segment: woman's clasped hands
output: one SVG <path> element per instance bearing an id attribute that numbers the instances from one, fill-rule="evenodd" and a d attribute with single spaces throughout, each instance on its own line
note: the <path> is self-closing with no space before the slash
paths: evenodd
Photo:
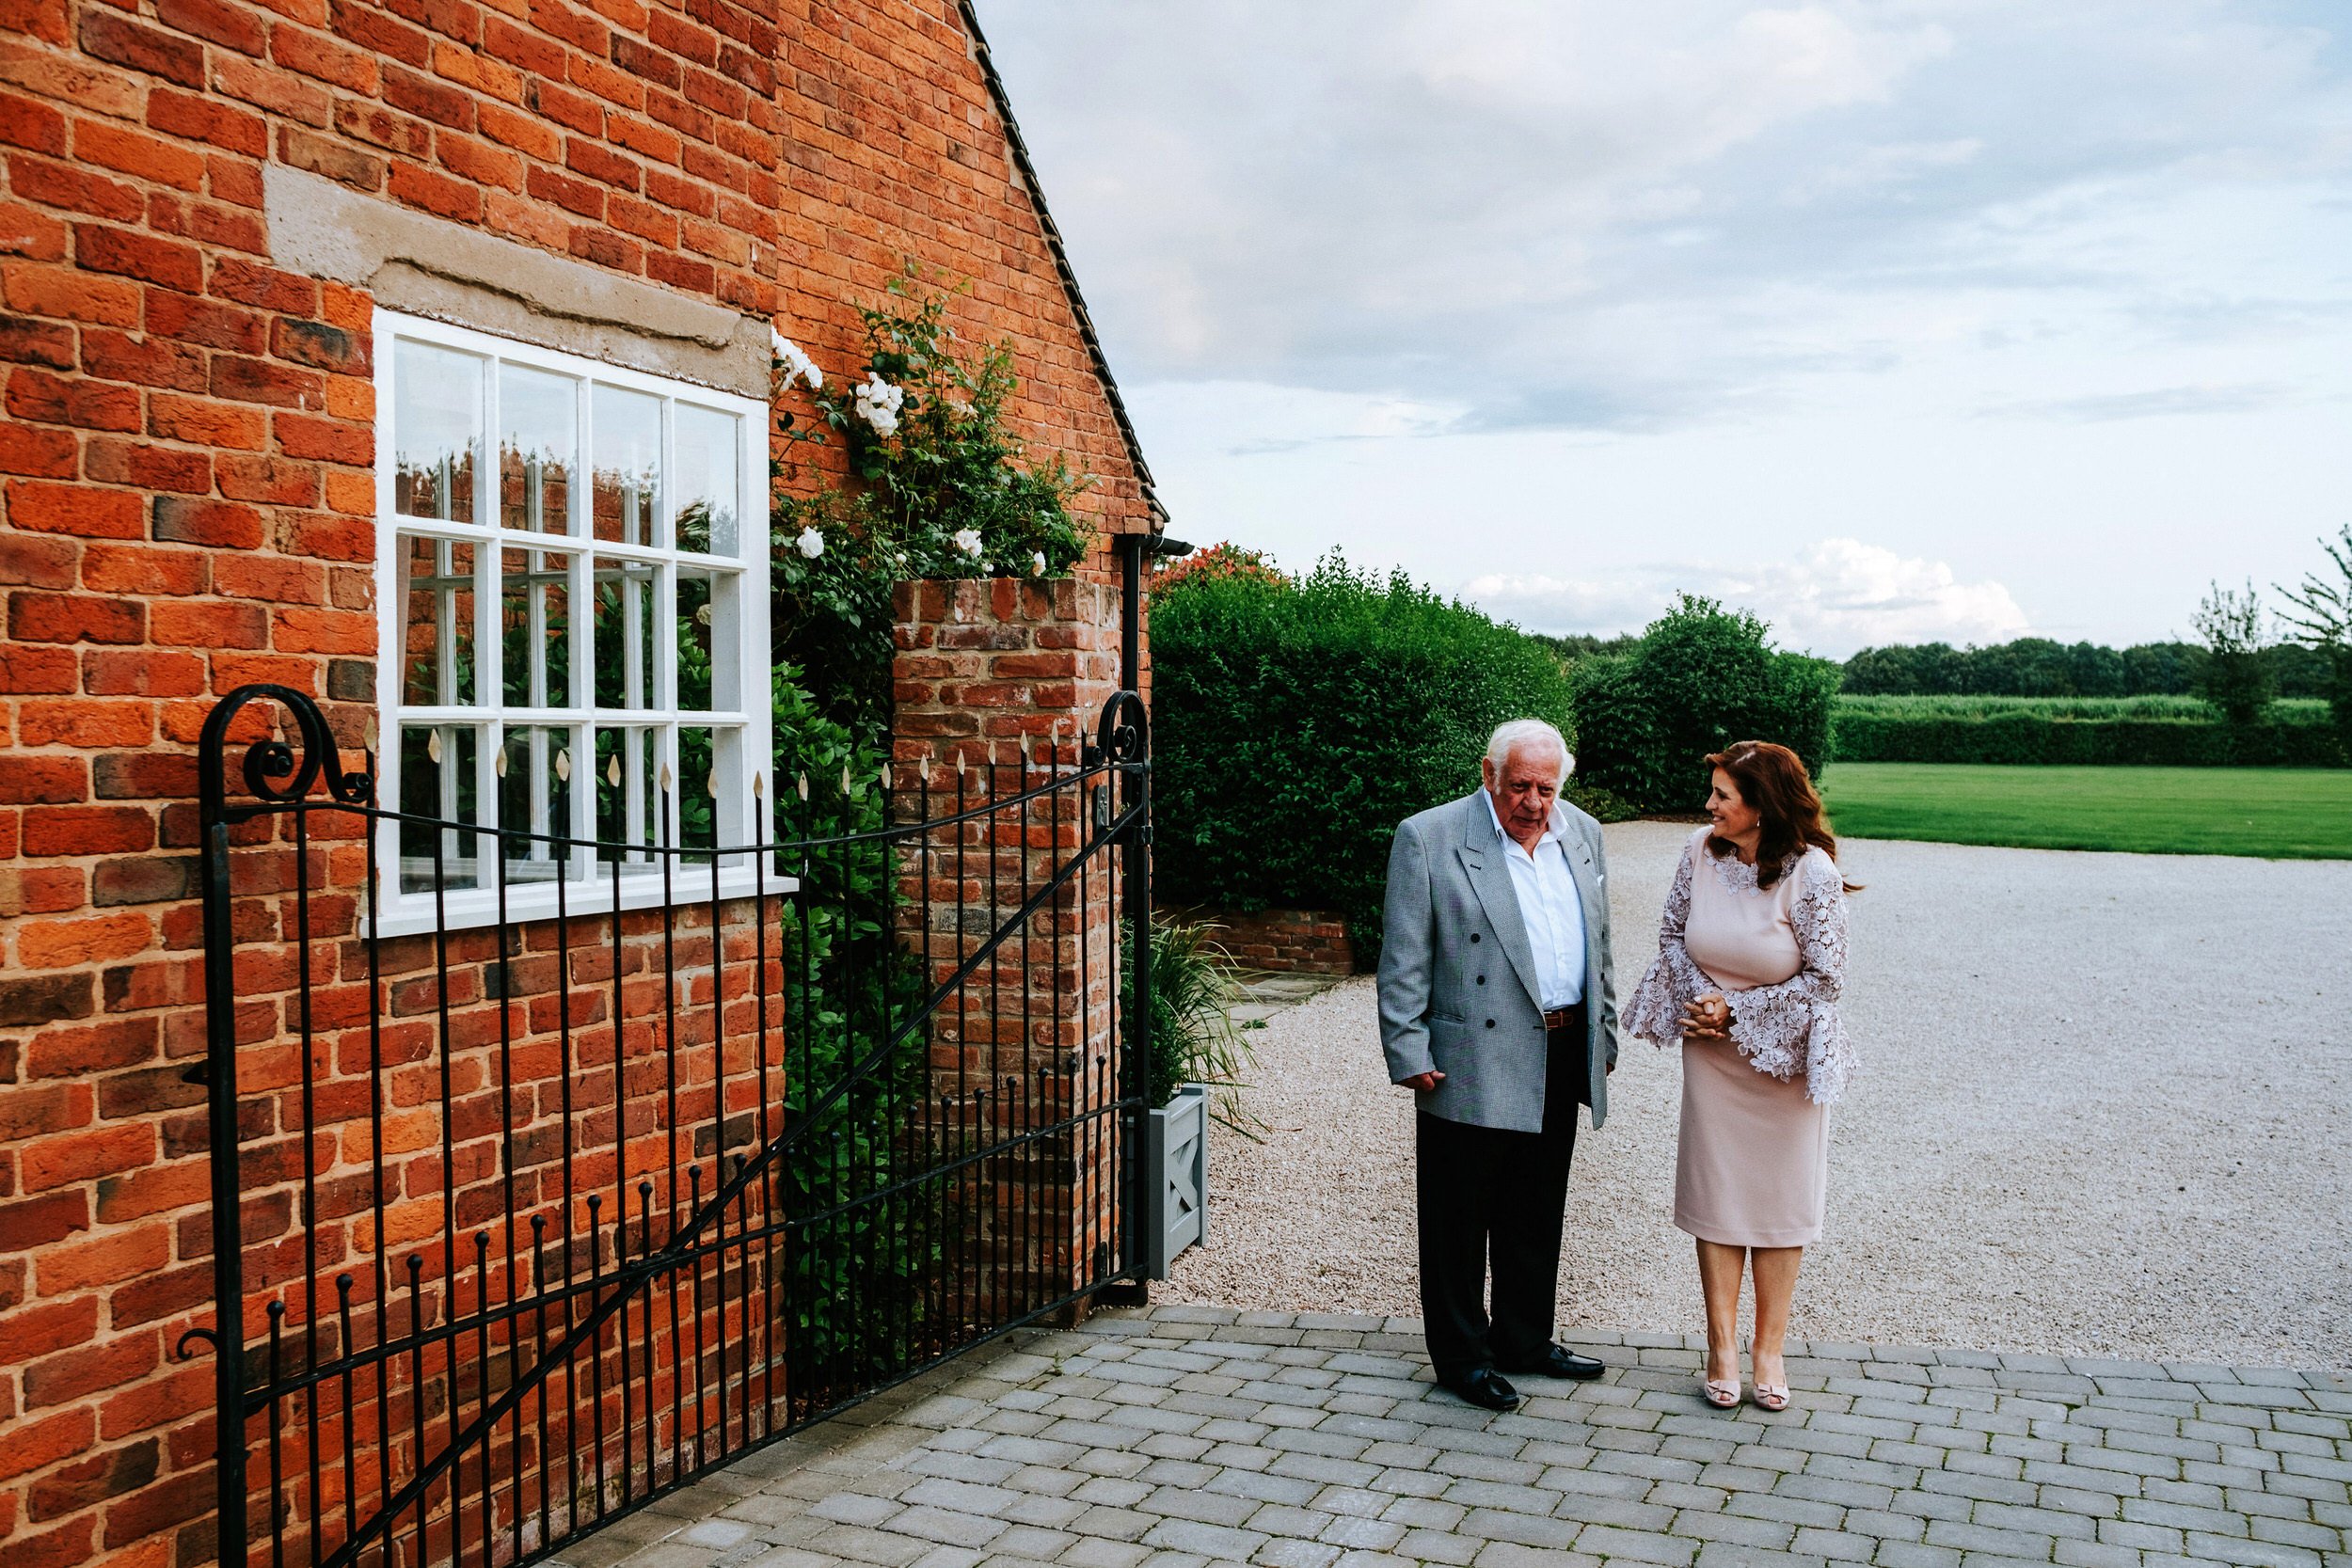
<path id="1" fill-rule="evenodd" d="M 1710 992 L 1686 1005 L 1683 1032 L 1686 1036 L 1711 1038 L 1728 1038 L 1732 1017 L 1727 1000 L 1719 992 Z"/>

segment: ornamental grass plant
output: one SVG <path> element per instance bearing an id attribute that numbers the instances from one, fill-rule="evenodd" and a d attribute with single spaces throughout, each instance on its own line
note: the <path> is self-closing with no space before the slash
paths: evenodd
<path id="1" fill-rule="evenodd" d="M 1256 1139 L 1263 1125 L 1239 1100 L 1255 1053 L 1232 1018 L 1232 1009 L 1244 998 L 1234 963 L 1213 939 L 1216 922 L 1153 921 L 1150 941 L 1151 1025 L 1149 1039 L 1147 1101 L 1153 1108 L 1167 1107 L 1186 1084 L 1208 1088 L 1210 1115 L 1221 1125 Z M 1135 947 L 1131 925 L 1124 931 L 1129 952 Z M 1132 984 L 1126 990 L 1126 1002 L 1132 1006 Z"/>

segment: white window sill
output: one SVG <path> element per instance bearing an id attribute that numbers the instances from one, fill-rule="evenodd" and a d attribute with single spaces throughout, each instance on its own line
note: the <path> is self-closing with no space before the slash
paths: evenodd
<path id="1" fill-rule="evenodd" d="M 789 894 L 800 888 L 799 878 L 771 873 L 762 879 L 752 866 L 723 869 L 714 893 L 710 871 L 700 866 L 673 869 L 666 889 L 660 868 L 622 877 L 617 900 L 610 878 L 565 883 L 560 911 L 556 884 L 549 881 L 507 884 L 504 901 L 504 923 L 509 926 L 552 922 L 561 915 L 575 927 L 609 919 L 616 908 L 624 912 L 672 906 L 683 909 L 707 906 L 715 899 L 723 901 Z M 361 937 L 392 937 L 484 928 L 501 924 L 499 891 L 494 887 L 451 890 L 437 896 L 427 892 L 387 893 L 382 908 L 372 921 L 363 911 L 358 923 Z"/>

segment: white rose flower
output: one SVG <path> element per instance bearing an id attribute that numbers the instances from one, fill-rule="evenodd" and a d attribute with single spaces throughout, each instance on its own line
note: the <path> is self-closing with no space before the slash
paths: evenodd
<path id="1" fill-rule="evenodd" d="M 1043 576 L 1046 570 L 1046 560 L 1042 550 L 1033 551 L 1032 560 L 1032 567 L 1033 575 Z"/>
<path id="2" fill-rule="evenodd" d="M 822 373 L 810 356 L 795 343 L 771 327 L 771 349 L 774 356 L 785 365 L 784 382 L 788 387 L 795 379 L 803 380 L 813 391 L 822 387 Z"/>
<path id="3" fill-rule="evenodd" d="M 875 372 L 868 380 L 854 389 L 854 410 L 877 434 L 885 437 L 896 433 L 904 396 L 903 389 L 888 383 Z"/>
<path id="4" fill-rule="evenodd" d="M 816 560 L 823 554 L 825 544 L 820 529 L 810 528 L 802 531 L 794 541 L 796 548 L 805 559 Z"/>
<path id="5" fill-rule="evenodd" d="M 968 528 L 956 532 L 952 537 L 952 542 L 957 548 L 977 560 L 980 555 L 983 547 L 981 536 L 977 530 Z"/>

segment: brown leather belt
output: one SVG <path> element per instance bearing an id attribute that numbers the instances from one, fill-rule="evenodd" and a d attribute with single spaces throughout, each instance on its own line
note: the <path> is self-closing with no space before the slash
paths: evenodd
<path id="1" fill-rule="evenodd" d="M 1562 1030 L 1581 1022 L 1585 1011 L 1583 1004 L 1580 1003 L 1567 1007 L 1550 1010 L 1543 1013 L 1543 1022 L 1548 1032 Z"/>

